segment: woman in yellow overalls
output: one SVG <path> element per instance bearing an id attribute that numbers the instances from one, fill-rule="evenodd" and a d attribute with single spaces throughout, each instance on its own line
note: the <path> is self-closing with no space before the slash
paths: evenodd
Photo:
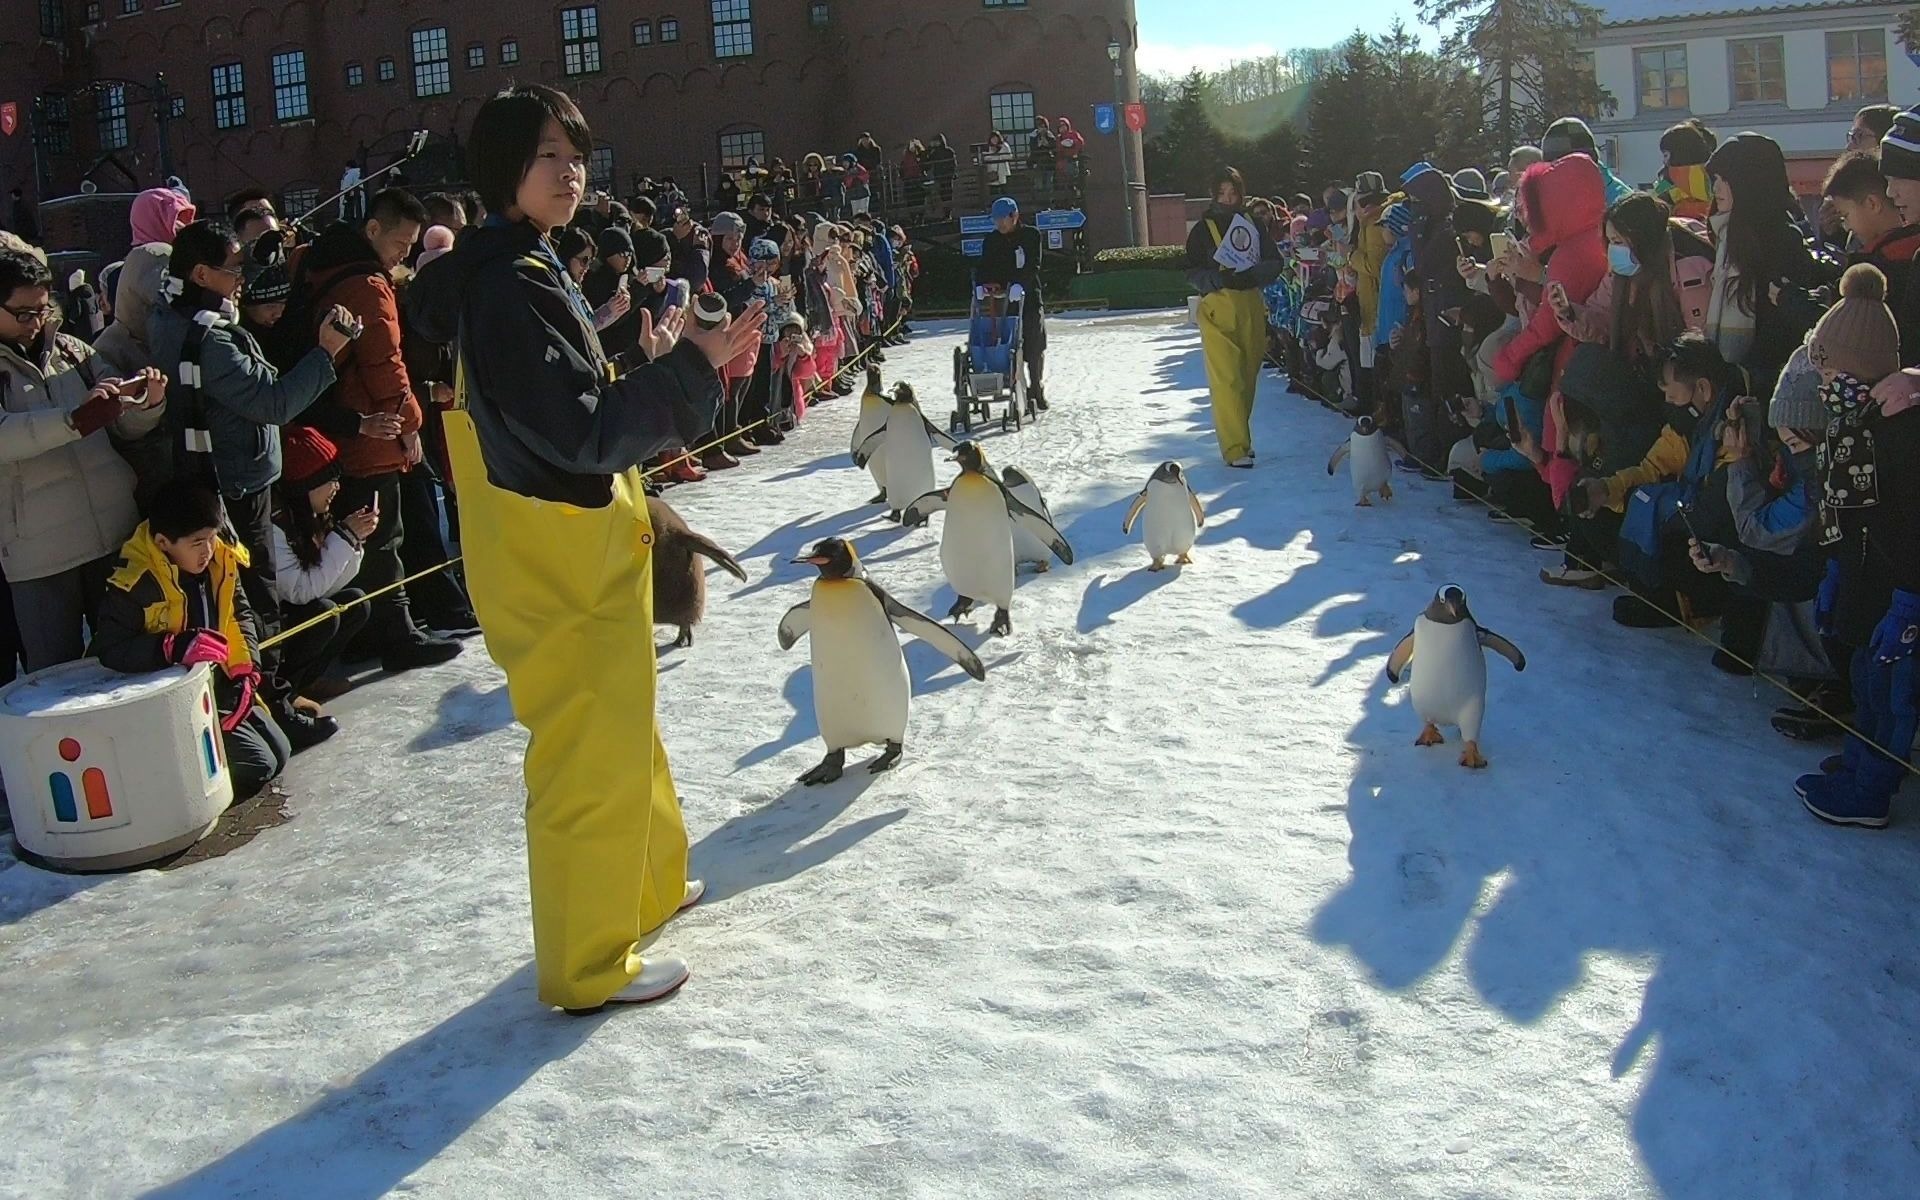
<path id="1" fill-rule="evenodd" d="M 575 103 L 553 89 L 526 85 L 488 101 L 477 115 L 467 148 L 482 198 L 495 217 L 421 272 L 409 289 L 409 315 L 421 335 L 459 345 L 459 407 L 445 422 L 462 514 L 464 565 L 489 652 L 504 670 L 515 715 L 531 734 L 525 765 L 529 870 L 538 991 L 541 1002 L 577 1013 L 661 998 L 685 982 L 688 968 L 677 959 L 641 957 L 649 936 L 702 890 L 686 876 L 687 841 L 655 714 L 650 524 L 636 464 L 709 430 L 722 392 L 717 367 L 757 340 L 764 315 L 755 309 L 718 330 L 687 330 L 676 312 L 656 322 L 643 312 L 641 345 L 652 361 L 617 378 L 602 354 L 590 311 L 547 238 L 572 219 L 582 194 L 592 137 Z"/>
<path id="2" fill-rule="evenodd" d="M 1278 249 L 1261 223 L 1245 220 L 1236 228 L 1234 219 L 1243 217 L 1244 181 L 1237 170 L 1226 166 L 1216 175 L 1212 204 L 1191 230 L 1187 245 L 1188 281 L 1201 295 L 1198 317 L 1216 431 L 1223 460 L 1236 468 L 1250 468 L 1255 460 L 1249 422 L 1267 342 L 1267 311 L 1261 290 L 1277 279 L 1282 265 Z M 1224 265 L 1219 256 L 1223 242 L 1250 264 L 1238 268 Z"/>

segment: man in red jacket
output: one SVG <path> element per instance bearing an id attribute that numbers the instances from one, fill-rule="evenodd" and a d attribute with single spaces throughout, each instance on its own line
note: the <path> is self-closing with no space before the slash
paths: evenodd
<path id="1" fill-rule="evenodd" d="M 425 228 L 427 214 L 419 199 L 396 187 L 372 198 L 364 222 L 336 224 L 292 257 L 296 303 L 316 326 L 331 305 L 345 306 L 363 325 L 363 333 L 345 351 L 331 403 L 358 418 L 358 429 L 338 439 L 343 482 L 333 508 L 341 514 L 372 507 L 380 523 L 365 543 L 363 565 L 351 586 L 374 593 L 403 579 L 400 476 L 420 461 L 422 411 L 403 361 L 398 309 L 390 272 L 402 263 Z M 396 588 L 371 601 L 372 613 L 361 643 L 379 656 L 384 670 L 399 671 L 446 662 L 460 652 L 459 644 L 429 635 L 414 624 L 404 587 Z"/>

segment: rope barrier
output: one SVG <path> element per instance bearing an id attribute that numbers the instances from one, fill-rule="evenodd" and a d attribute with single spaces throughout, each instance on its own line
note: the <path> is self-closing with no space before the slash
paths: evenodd
<path id="1" fill-rule="evenodd" d="M 1768 673 L 1756 664 L 1717 642 L 1684 617 L 1671 612 L 1607 570 L 1605 564 L 1590 562 L 1569 545 L 1562 550 L 1568 559 L 1626 592 L 1639 597 L 1652 610 L 1693 637 L 1729 658 L 1750 672 L 1752 678 L 1769 684 L 1881 755 L 1914 775 L 1920 775 L 1920 769 L 1911 762 L 1908 755 L 1897 754 L 1866 735 L 1848 721 L 1830 712 L 1810 697 L 1802 694 L 1783 678 Z M 1541 535 L 1546 533 L 1530 521 L 1515 514 L 1489 497 L 1467 492 L 1470 498 L 1517 525 Z M 1328 409 L 1345 414 L 1343 410 L 1309 386 L 1289 377 L 1290 386 Z M 1431 474 L 1445 478 L 1447 474 L 1421 459 L 1408 448 L 1402 445 L 1405 456 Z"/>

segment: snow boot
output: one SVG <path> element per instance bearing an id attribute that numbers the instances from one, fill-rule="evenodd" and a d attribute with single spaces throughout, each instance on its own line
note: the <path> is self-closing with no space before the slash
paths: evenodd
<path id="1" fill-rule="evenodd" d="M 1809 812 L 1826 823 L 1884 829 L 1890 821 L 1892 791 L 1881 786 L 1871 786 L 1868 781 L 1843 770 L 1831 775 L 1816 774 L 1801 777 L 1794 786 Z M 1882 783 L 1880 776 L 1905 773 L 1899 766 L 1880 759 L 1886 769 L 1875 774 L 1874 784 Z"/>
<path id="2" fill-rule="evenodd" d="M 629 984 L 600 1005 L 589 1008 L 564 1010 L 569 1016 L 585 1016 L 597 1014 L 609 1005 L 640 1005 L 658 1001 L 678 990 L 691 975 L 684 961 L 671 957 L 644 959 L 641 971 Z"/>

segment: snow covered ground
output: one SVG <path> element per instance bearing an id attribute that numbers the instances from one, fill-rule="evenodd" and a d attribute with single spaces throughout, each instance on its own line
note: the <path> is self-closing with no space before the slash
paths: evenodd
<path id="1" fill-rule="evenodd" d="M 753 583 L 720 577 L 697 647 L 665 657 L 662 717 L 708 899 L 661 942 L 692 961 L 693 982 L 663 1006 L 575 1021 L 533 1003 L 517 770 L 522 747 L 498 674 L 477 648 L 445 670 L 375 683 L 337 705 L 349 732 L 296 766 L 292 821 L 224 858 L 165 874 L 75 880 L 13 865 L 0 877 L 0 1195 L 43 1197 L 1013 1196 L 1894 1198 L 1920 1188 L 1919 816 L 1881 836 L 1818 826 L 1788 788 L 1816 757 L 1766 730 L 1773 695 L 1712 673 L 1697 641 L 1613 627 L 1605 598 L 1542 588 L 1524 538 L 1413 479 L 1390 507 L 1360 510 L 1323 465 L 1344 424 L 1269 381 L 1256 416 L 1260 469 L 1228 473 L 1212 449 L 1197 336 L 1170 317 L 1061 320 L 1051 350 L 1053 415 L 987 450 L 1037 477 L 1081 561 L 1022 584 L 1011 639 L 986 643 L 984 686 L 915 645 L 916 706 L 903 769 L 807 792 L 791 781 L 819 757 L 804 648 L 781 654 L 773 628 L 811 574 L 787 561 L 820 536 L 853 536 L 875 576 L 904 601 L 944 613 L 937 534 L 882 525 L 845 453 L 853 400 L 826 405 L 788 445 L 722 480 L 671 495 L 690 522 L 741 554 Z M 1407 696 L 1382 682 L 1384 656 L 1443 582 L 1530 656 L 1523 676 L 1491 658 L 1490 772 L 1465 772 L 1449 749 L 1418 751 Z M 1154 464 L 1185 461 L 1211 515 L 1192 568 L 1150 576 L 1120 520 Z M 933 328 L 889 363 L 944 421 L 954 328 Z"/>

